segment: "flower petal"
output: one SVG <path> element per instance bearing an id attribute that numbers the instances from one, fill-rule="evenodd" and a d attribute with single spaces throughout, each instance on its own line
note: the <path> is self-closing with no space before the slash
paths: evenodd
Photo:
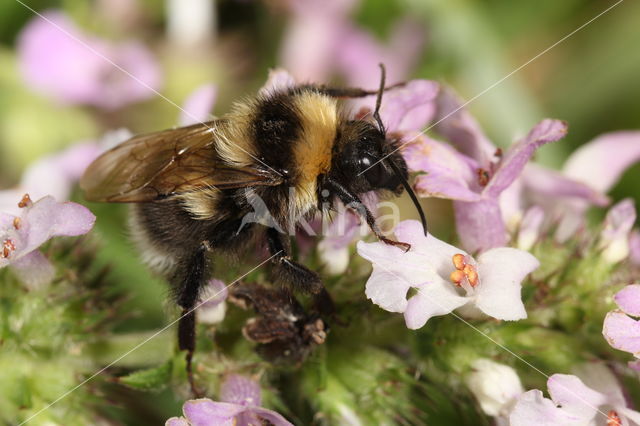
<path id="1" fill-rule="evenodd" d="M 60 203 L 56 202 L 53 197 L 48 196 L 39 200 L 29 207 L 23 219 L 29 225 L 28 236 L 28 240 L 26 246 L 21 249 L 22 253 L 30 252 L 38 247 L 50 238 L 56 236 L 75 236 L 84 234 L 91 230 L 95 221 L 95 216 L 85 207 L 79 204 L 70 202 Z"/>
<path id="2" fill-rule="evenodd" d="M 609 202 L 609 198 L 604 194 L 594 189 L 590 186 L 584 183 L 569 177 L 559 172 L 534 163 L 527 163 L 522 174 L 523 182 L 526 187 L 534 198 L 534 201 L 547 206 L 550 202 L 557 203 L 557 198 L 572 198 L 584 200 L 591 204 L 599 206 L 606 206 Z"/>
<path id="3" fill-rule="evenodd" d="M 165 422 L 165 426 L 190 426 L 189 422 L 183 417 L 172 417 Z"/>
<path id="4" fill-rule="evenodd" d="M 230 426 L 234 425 L 234 417 L 246 410 L 245 406 L 222 402 L 217 402 L 204 398 L 186 401 L 183 406 L 183 413 L 192 426 L 212 426 L 217 425 L 226 426 Z"/>
<path id="5" fill-rule="evenodd" d="M 537 148 L 547 143 L 557 141 L 566 135 L 567 131 L 567 127 L 566 123 L 558 120 L 545 119 L 536 125 L 524 139 L 509 148 L 496 171 L 483 191 L 484 194 L 489 197 L 496 197 L 514 181 L 521 174 L 523 169 Z"/>
<path id="6" fill-rule="evenodd" d="M 554 374 L 549 379 L 547 383 L 549 393 L 554 403 L 561 406 L 564 410 L 578 418 L 582 418 L 585 420 L 591 420 L 598 412 L 598 407 L 607 403 L 607 396 L 592 389 L 585 385 L 576 375 Z"/>
<path id="7" fill-rule="evenodd" d="M 405 321 L 408 328 L 413 329 L 418 329 L 424 326 L 429 319 L 434 316 L 446 315 L 469 301 L 467 297 L 460 296 L 456 291 L 453 284 L 445 281 L 440 278 L 430 282 L 418 286 L 418 292 L 408 300 L 408 304 L 404 313 Z"/>
<path id="8" fill-rule="evenodd" d="M 55 268 L 47 258 L 39 250 L 35 250 L 22 256 L 11 263 L 13 271 L 17 276 L 21 282 L 25 284 L 28 289 L 32 290 L 36 290 L 51 282 L 55 275 Z"/>
<path id="9" fill-rule="evenodd" d="M 623 406 L 618 406 L 617 405 L 616 410 L 621 417 L 621 419 L 631 420 L 632 423 L 636 425 L 640 425 L 640 412 L 626 408 Z"/>
<path id="10" fill-rule="evenodd" d="M 521 299 L 521 282 L 527 275 L 539 266 L 539 262 L 534 256 L 527 252 L 513 248 L 503 247 L 492 249 L 480 255 L 477 260 L 478 264 L 478 274 L 481 281 L 476 290 L 475 305 L 486 314 L 495 318 L 505 320 L 516 320 L 526 318 L 527 314 Z"/>
<path id="11" fill-rule="evenodd" d="M 251 410 L 257 417 L 263 420 L 266 420 L 275 426 L 294 426 L 293 424 L 286 420 L 283 416 L 276 412 L 271 410 L 260 407 L 256 407 Z"/>
<path id="12" fill-rule="evenodd" d="M 588 424 L 583 418 L 572 415 L 561 408 L 557 407 L 551 400 L 544 398 L 542 392 L 536 389 L 524 393 L 518 400 L 509 417 L 511 426 L 571 426 L 584 425 Z"/>
<path id="13" fill-rule="evenodd" d="M 626 313 L 637 317 L 640 316 L 640 284 L 633 284 L 625 287 L 619 291 L 615 294 L 614 299 L 617 305 Z"/>
<path id="14" fill-rule="evenodd" d="M 622 406 L 626 405 L 625 398 L 621 385 L 616 377 L 608 367 L 603 362 L 597 361 L 580 364 L 574 368 L 574 374 L 580 378 L 584 385 L 606 396 L 608 405 L 617 406 Z"/>
<path id="15" fill-rule="evenodd" d="M 563 168 L 565 175 L 587 184 L 601 193 L 607 193 L 615 184 L 626 169 L 640 160 L 640 131 L 623 131 L 604 134 L 577 149 L 567 160 Z"/>
<path id="16" fill-rule="evenodd" d="M 416 178 L 415 188 L 419 196 L 444 198 L 467 201 L 480 201 L 479 187 L 474 186 L 475 172 L 477 166 L 473 160 L 459 153 L 447 145 L 424 136 L 420 136 L 409 144 L 403 147 L 403 155 L 411 171 L 426 172 Z"/>
<path id="17" fill-rule="evenodd" d="M 544 219 L 544 210 L 539 205 L 535 205 L 528 209 L 523 218 L 518 233 L 517 242 L 517 246 L 519 249 L 527 251 L 531 249 L 540 236 L 542 226 Z"/>
<path id="18" fill-rule="evenodd" d="M 211 113 L 217 97 L 217 87 L 212 84 L 205 84 L 191 93 L 182 106 L 179 121 L 180 126 L 185 126 L 197 123 L 201 123 L 212 119 Z"/>
<path id="19" fill-rule="evenodd" d="M 630 249 L 629 257 L 630 261 L 635 265 L 640 265 L 640 233 L 638 230 L 634 230 L 630 233 L 629 242 L 629 251 Z"/>
<path id="20" fill-rule="evenodd" d="M 373 303 L 390 312 L 396 312 L 401 313 L 405 311 L 407 304 L 406 296 L 411 285 L 407 282 L 398 276 L 378 267 L 374 265 L 374 269 L 365 286 L 365 294 Z"/>
<path id="21" fill-rule="evenodd" d="M 285 69 L 280 68 L 270 69 L 268 78 L 266 82 L 259 91 L 260 96 L 266 96 L 275 92 L 281 91 L 296 85 L 296 81 L 292 75 L 288 73 Z"/>
<path id="22" fill-rule="evenodd" d="M 235 374 L 232 374 L 227 376 L 221 386 L 220 393 L 220 398 L 222 401 L 245 406 L 261 406 L 261 401 L 260 388 L 257 382 L 247 377 Z"/>
<path id="23" fill-rule="evenodd" d="M 480 127 L 473 117 L 462 107 L 462 102 L 456 94 L 449 88 L 445 89 L 441 89 L 437 101 L 437 115 L 436 119 L 435 130 L 449 142 L 453 144 L 459 151 L 473 159 L 483 168 L 488 169 L 490 164 L 495 156 L 496 148 L 483 133 Z"/>
<path id="24" fill-rule="evenodd" d="M 475 202 L 453 201 L 457 232 L 464 248 L 470 252 L 476 252 L 506 245 L 508 237 L 505 225 L 502 217 L 497 199 L 482 200 L 484 201 Z"/>
<path id="25" fill-rule="evenodd" d="M 439 84 L 433 81 L 427 80 L 412 80 L 403 86 L 389 91 L 383 98 L 380 114 L 387 131 L 390 132 L 397 132 L 420 131 L 432 118 L 435 111 L 435 106 L 434 102 L 439 89 Z"/>
<path id="26" fill-rule="evenodd" d="M 608 313 L 604 319 L 603 328 L 603 334 L 610 346 L 616 349 L 640 355 L 640 322 L 633 319 L 621 311 L 617 310 Z"/>
<path id="27" fill-rule="evenodd" d="M 29 87 L 65 103 L 78 104 L 87 104 L 107 109 L 113 109 L 154 96 L 161 83 L 161 72 L 151 52 L 139 43 L 129 42 L 116 45 L 108 41 L 84 34 L 67 15 L 60 12 L 46 12 L 43 17 L 37 17 L 27 24 L 18 38 L 18 51 L 21 73 Z M 105 57 L 118 64 L 120 69 L 116 69 Z M 121 69 L 125 69 L 129 75 L 122 74 Z"/>
<path id="28" fill-rule="evenodd" d="M 435 271 L 428 268 L 427 256 L 414 250 L 407 252 L 397 247 L 388 245 L 382 242 L 370 243 L 365 243 L 360 240 L 357 244 L 357 251 L 359 255 L 368 260 L 381 272 L 384 271 L 396 277 L 394 281 L 402 281 L 402 287 L 416 285 L 426 281 L 433 277 Z"/>
<path id="29" fill-rule="evenodd" d="M 623 260 L 629 256 L 629 234 L 632 228 L 636 218 L 636 212 L 634 203 L 632 199 L 628 198 L 617 203 L 608 211 L 604 221 L 604 227 L 600 235 L 600 247 L 604 249 L 602 253 L 603 258 L 612 263 L 616 263 Z"/>
<path id="30" fill-rule="evenodd" d="M 507 415 L 515 400 L 525 391 L 517 374 L 517 373 L 512 367 L 503 364 L 497 363 L 489 359 L 479 358 L 472 363 L 472 371 L 467 377 L 465 381 L 467 385 L 480 404 L 481 408 L 489 416 Z"/>

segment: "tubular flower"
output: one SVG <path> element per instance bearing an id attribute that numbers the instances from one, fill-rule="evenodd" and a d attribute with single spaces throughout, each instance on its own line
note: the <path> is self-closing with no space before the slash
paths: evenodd
<path id="1" fill-rule="evenodd" d="M 85 207 L 72 202 L 58 203 L 50 195 L 33 203 L 27 193 L 18 204 L 22 210 L 21 214 L 17 216 L 0 212 L 0 268 L 10 266 L 17 275 L 28 287 L 32 288 L 47 284 L 54 278 L 54 267 L 37 248 L 54 236 L 75 236 L 85 234 L 92 228 L 96 217 Z"/>
<path id="2" fill-rule="evenodd" d="M 22 73 L 28 85 L 33 89 L 66 104 L 86 104 L 109 110 L 120 108 L 130 103 L 141 101 L 153 97 L 161 82 L 160 70 L 151 53 L 142 45 L 134 41 L 116 45 L 108 41 L 84 34 L 63 12 L 51 11 L 44 14 L 44 18 L 36 17 L 28 24 L 19 36 L 18 43 L 18 52 Z M 115 67 L 110 62 L 116 63 L 121 68 L 127 70 L 128 75 Z"/>
<path id="3" fill-rule="evenodd" d="M 619 426 L 631 424 L 640 426 L 640 413 L 628 408 L 621 388 L 613 374 L 603 364 L 594 364 L 588 366 L 580 378 L 573 375 L 555 374 L 550 377 L 547 383 L 548 389 L 551 399 L 544 398 L 541 390 L 532 390 L 523 394 L 519 399 L 510 415 L 510 425 L 515 426 L 557 426 L 605 424 L 612 426 Z"/>
<path id="4" fill-rule="evenodd" d="M 500 209 L 499 200 L 500 194 L 516 180 L 537 148 L 545 144 L 562 138 L 568 129 L 564 122 L 547 119 L 536 125 L 524 139 L 510 147 L 503 156 L 501 152 L 493 161 L 484 165 L 476 159 L 469 157 L 450 148 L 437 141 L 427 138 L 417 139 L 403 152 L 412 171 L 426 172 L 417 177 L 415 186 L 419 195 L 454 199 L 456 227 L 465 248 L 473 252 L 502 246 L 507 243 L 507 231 Z"/>
<path id="5" fill-rule="evenodd" d="M 522 279 L 539 266 L 538 260 L 529 253 L 513 248 L 503 247 L 492 249 L 480 255 L 477 260 L 464 251 L 439 240 L 432 235 L 424 236 L 422 226 L 418 221 L 402 221 L 394 230 L 397 240 L 412 244 L 409 252 L 380 242 L 370 243 L 358 242 L 358 253 L 373 264 L 373 271 L 366 285 L 366 296 L 386 311 L 403 313 L 408 329 L 420 329 L 431 317 L 447 314 L 458 308 L 465 307 L 467 313 L 476 315 L 478 311 L 495 318 L 505 320 L 519 320 L 527 317 L 520 293 Z M 407 299 L 409 289 L 414 289 L 415 294 Z"/>
<path id="6" fill-rule="evenodd" d="M 226 378 L 221 387 L 220 394 L 221 403 L 204 398 L 186 401 L 183 407 L 183 417 L 173 417 L 166 421 L 165 426 L 245 426 L 258 425 L 267 422 L 276 426 L 294 426 L 282 416 L 274 411 L 260 407 L 261 402 L 260 389 L 257 383 L 250 379 L 239 375 L 231 375 Z"/>
<path id="7" fill-rule="evenodd" d="M 633 354 L 636 358 L 640 358 L 640 321 L 631 317 L 640 317 L 640 284 L 635 284 L 624 287 L 613 297 L 619 309 L 610 312 L 606 315 L 603 326 L 603 334 L 607 341 L 613 348 Z"/>

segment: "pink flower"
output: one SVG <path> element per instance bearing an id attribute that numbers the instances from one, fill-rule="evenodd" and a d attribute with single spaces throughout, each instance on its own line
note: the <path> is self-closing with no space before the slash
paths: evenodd
<path id="1" fill-rule="evenodd" d="M 224 282 L 218 279 L 212 279 L 207 282 L 200 296 L 200 303 L 197 310 L 197 320 L 202 323 L 209 324 L 213 324 L 221 322 L 224 318 L 226 313 L 226 304 L 225 302 L 228 296 L 228 289 Z"/>
<path id="2" fill-rule="evenodd" d="M 216 101 L 217 95 L 217 86 L 210 84 L 206 84 L 201 86 L 191 93 L 182 106 L 179 122 L 180 127 L 212 120 L 211 112 Z"/>
<path id="3" fill-rule="evenodd" d="M 136 42 L 126 42 L 117 45 L 108 41 L 83 33 L 64 13 L 57 11 L 49 11 L 41 17 L 36 17 L 23 29 L 18 39 L 18 51 L 20 66 L 25 82 L 34 90 L 67 104 L 84 104 L 110 110 L 153 97 L 161 82 L 160 70 L 151 53 L 142 45 Z M 126 71 L 126 73 L 112 64 L 114 63 Z"/>
<path id="4" fill-rule="evenodd" d="M 631 317 L 640 317 L 640 283 L 627 286 L 614 295 L 614 299 L 619 309 L 609 312 L 604 319 L 603 330 L 603 335 L 607 341 L 613 348 L 633 354 L 636 358 L 640 358 L 640 321 Z"/>
<path id="5" fill-rule="evenodd" d="M 614 205 L 608 212 L 605 218 L 603 228 L 600 235 L 599 246 L 602 250 L 602 257 L 607 261 L 611 263 L 616 263 L 628 258 L 630 251 L 629 242 L 631 230 L 636 219 L 636 212 L 633 199 L 627 198 Z"/>
<path id="6" fill-rule="evenodd" d="M 424 31 L 421 25 L 408 19 L 402 19 L 393 27 L 387 43 L 380 42 L 370 33 L 354 25 L 349 15 L 359 1 L 355 0 L 328 0 L 324 1 L 304 0 L 288 0 L 286 3 L 291 13 L 291 17 L 283 39 L 280 55 L 282 65 L 301 81 L 308 82 L 327 82 L 335 71 L 345 77 L 348 85 L 370 89 L 378 87 L 378 63 L 385 63 L 388 69 L 388 81 L 392 83 L 405 80 L 419 59 L 424 43 Z"/>
<path id="7" fill-rule="evenodd" d="M 10 266 L 16 274 L 28 287 L 33 288 L 49 283 L 53 279 L 54 273 L 53 266 L 37 248 L 54 236 L 75 236 L 85 234 L 92 228 L 96 217 L 85 207 L 72 202 L 58 203 L 52 196 L 47 196 L 33 203 L 27 194 L 20 202 L 22 213 L 18 216 L 6 213 L 0 213 L 0 268 Z"/>
<path id="8" fill-rule="evenodd" d="M 563 167 L 562 173 L 552 171 L 542 167 L 528 168 L 524 176 L 524 196 L 542 205 L 552 220 L 560 219 L 556 237 L 561 242 L 566 240 L 585 224 L 585 213 L 591 205 L 604 206 L 610 202 L 605 195 L 615 184 L 626 169 L 640 160 L 640 131 L 620 131 L 604 134 L 583 145 L 569 156 Z"/>
<path id="9" fill-rule="evenodd" d="M 462 115 L 457 123 L 460 127 L 451 126 L 448 130 L 450 137 L 459 138 L 461 145 L 467 147 L 469 152 L 474 152 L 477 157 L 473 158 L 458 152 L 440 142 L 426 137 L 415 140 L 412 144 L 406 147 L 403 153 L 411 171 L 426 172 L 416 178 L 415 187 L 419 195 L 453 199 L 457 230 L 464 247 L 472 252 L 503 246 L 507 243 L 507 232 L 499 204 L 499 197 L 521 174 L 525 166 L 537 148 L 547 143 L 556 141 L 564 136 L 567 130 L 566 124 L 557 120 L 546 119 L 535 126 L 525 138 L 510 147 L 504 154 L 489 156 L 489 142 L 478 134 L 474 125 L 466 123 L 469 119 L 466 115 Z"/>
<path id="10" fill-rule="evenodd" d="M 583 369 L 580 379 L 575 375 L 555 374 L 550 377 L 547 383 L 548 389 L 551 399 L 544 398 L 542 392 L 538 390 L 531 390 L 520 396 L 509 418 L 511 426 L 585 426 L 597 424 L 617 424 L 621 426 L 631 424 L 640 425 L 640 413 L 628 408 L 621 388 L 613 374 L 603 365 L 594 363 Z"/>
<path id="11" fill-rule="evenodd" d="M 257 383 L 250 379 L 239 375 L 229 375 L 221 385 L 220 395 L 221 403 L 206 398 L 187 401 L 183 406 L 183 417 L 173 417 L 166 421 L 165 426 L 243 426 L 258 425 L 267 422 L 276 426 L 294 426 L 282 416 L 274 411 L 260 407 L 261 402 L 260 389 Z"/>
<path id="12" fill-rule="evenodd" d="M 448 314 L 458 308 L 465 307 L 467 313 L 477 315 L 478 311 L 495 318 L 505 320 L 519 320 L 527 316 L 520 294 L 522 279 L 539 266 L 538 260 L 529 253 L 513 248 L 504 247 L 491 249 L 479 256 L 477 260 L 464 251 L 437 239 L 432 234 L 425 237 L 420 222 L 410 220 L 399 223 L 394 232 L 398 240 L 412 244 L 409 252 L 380 242 L 370 243 L 358 242 L 357 247 L 358 253 L 373 264 L 373 271 L 366 285 L 366 296 L 386 311 L 403 313 L 407 326 L 412 329 L 422 328 L 430 317 Z M 417 292 L 407 300 L 409 289 L 413 289 Z"/>

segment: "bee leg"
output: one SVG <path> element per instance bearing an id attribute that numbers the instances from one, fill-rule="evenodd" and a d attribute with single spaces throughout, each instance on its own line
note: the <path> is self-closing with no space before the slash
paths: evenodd
<path id="1" fill-rule="evenodd" d="M 335 194 L 342 202 L 346 206 L 352 209 L 361 217 L 363 217 L 371 230 L 378 239 L 387 244 L 399 247 L 408 252 L 412 245 L 407 243 L 395 241 L 384 236 L 381 231 L 376 222 L 376 219 L 368 208 L 362 202 L 357 195 L 353 194 L 341 184 L 330 178 L 325 176 L 324 182 L 328 187 L 330 193 Z"/>
<path id="2" fill-rule="evenodd" d="M 269 251 L 274 257 L 274 263 L 276 263 L 278 272 L 281 280 L 295 288 L 299 288 L 308 293 L 317 294 L 323 291 L 324 287 L 318 275 L 301 264 L 292 260 L 289 253 L 289 240 L 283 238 L 281 233 L 276 228 L 267 228 L 266 235 Z"/>
<path id="3" fill-rule="evenodd" d="M 182 261 L 172 281 L 177 282 L 179 286 L 177 296 L 177 302 L 183 309 L 178 326 L 178 338 L 179 350 L 187 352 L 185 357 L 187 374 L 191 390 L 195 397 L 199 397 L 203 395 L 196 387 L 193 375 L 192 364 L 192 360 L 196 344 L 196 314 L 195 310 L 200 290 L 204 282 L 207 264 L 206 251 L 206 247 L 203 245 L 190 256 L 185 256 Z"/>

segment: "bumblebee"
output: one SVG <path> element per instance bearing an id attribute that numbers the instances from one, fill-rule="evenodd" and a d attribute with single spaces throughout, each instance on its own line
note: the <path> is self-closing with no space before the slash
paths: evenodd
<path id="1" fill-rule="evenodd" d="M 417 207 L 426 230 L 424 214 L 407 180 L 407 164 L 396 149 L 397 142 L 388 140 L 379 112 L 383 92 L 395 86 L 385 88 L 384 68 L 381 64 L 382 74 L 380 88 L 376 92 L 353 88 L 334 88 L 316 85 L 302 85 L 275 90 L 235 104 L 230 112 L 219 119 L 189 126 L 136 136 L 104 153 L 89 166 L 81 180 L 81 187 L 89 201 L 132 203 L 131 229 L 145 262 L 170 282 L 176 302 L 183 310 L 178 329 L 179 349 L 186 351 L 188 377 L 194 390 L 190 362 L 195 348 L 195 308 L 202 288 L 212 272 L 210 253 L 237 253 L 254 238 L 265 238 L 271 255 L 278 281 L 308 293 L 327 296 L 318 274 L 291 259 L 289 236 L 279 231 L 290 229 L 295 222 L 313 215 L 323 206 L 330 206 L 339 201 L 355 210 L 381 241 L 408 249 L 408 244 L 387 239 L 381 232 L 372 213 L 360 201 L 359 195 L 369 191 L 388 191 L 398 195 L 406 189 Z M 350 119 L 340 106 L 339 99 L 363 97 L 377 94 L 375 110 L 369 119 Z M 254 212 L 251 200 L 259 198 L 279 226 L 266 227 L 245 218 Z"/>

